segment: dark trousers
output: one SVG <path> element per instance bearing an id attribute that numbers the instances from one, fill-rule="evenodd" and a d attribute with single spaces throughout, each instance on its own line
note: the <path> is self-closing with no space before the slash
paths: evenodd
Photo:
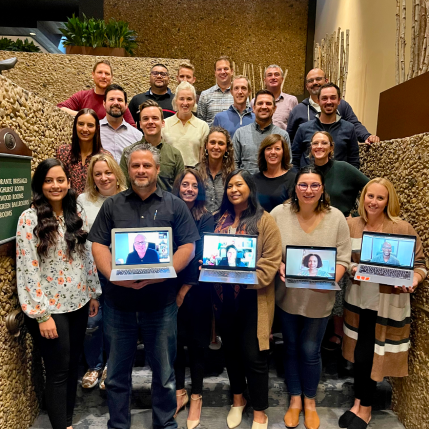
<path id="1" fill-rule="evenodd" d="M 192 386 L 191 390 L 191 394 L 197 395 L 201 395 L 203 388 L 204 366 L 204 348 L 199 346 L 191 345 L 187 345 Z M 185 388 L 186 353 L 183 345 L 179 345 L 177 351 L 177 356 L 175 364 L 176 386 L 176 390 L 180 390 Z"/>
<path id="2" fill-rule="evenodd" d="M 28 328 L 40 350 L 44 363 L 46 374 L 45 399 L 47 412 L 53 429 L 64 429 L 72 425 L 72 421 L 75 402 L 78 378 L 78 368 L 79 358 L 83 348 L 84 339 L 88 317 L 89 303 L 82 308 L 73 312 L 51 315 L 55 322 L 58 335 L 57 339 L 47 339 L 41 336 L 38 321 L 26 317 Z"/>
<path id="3" fill-rule="evenodd" d="M 354 365 L 354 387 L 356 399 L 361 399 L 361 406 L 372 406 L 374 393 L 375 393 L 377 382 L 371 379 L 371 375 L 373 363 L 374 354 L 376 321 L 377 317 L 377 312 L 372 310 L 361 310 L 359 317 L 358 338 L 354 353 L 355 364 Z"/>
<path id="4" fill-rule="evenodd" d="M 223 303 L 218 322 L 225 356 L 225 361 L 231 388 L 232 394 L 242 394 L 246 387 L 246 381 L 251 402 L 254 410 L 262 411 L 268 408 L 268 385 L 269 381 L 268 366 L 269 350 L 260 351 L 257 335 L 258 312 L 257 303 L 257 290 L 241 290 L 238 296 L 234 299 L 232 286 L 225 284 L 223 288 Z"/>

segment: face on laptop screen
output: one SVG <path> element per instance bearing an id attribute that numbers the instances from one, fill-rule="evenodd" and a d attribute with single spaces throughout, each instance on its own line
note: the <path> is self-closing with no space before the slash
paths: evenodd
<path id="1" fill-rule="evenodd" d="M 364 234 L 362 241 L 361 257 L 360 261 L 364 263 L 367 262 L 379 265 L 386 265 L 412 268 L 414 264 L 414 255 L 415 237 L 394 237 L 382 234 L 372 235 L 368 235 Z"/>
<path id="2" fill-rule="evenodd" d="M 223 234 L 218 235 L 204 235 L 203 261 L 203 265 L 208 266 L 240 267 L 255 268 L 256 264 L 256 238 L 251 238 L 244 236 L 230 236 Z"/>
<path id="3" fill-rule="evenodd" d="M 287 248 L 286 261 L 286 277 L 290 276 L 309 277 L 317 277 L 331 280 L 335 280 L 336 260 L 336 250 L 323 250 L 292 248 Z"/>
<path id="4" fill-rule="evenodd" d="M 145 232 L 115 232 L 115 259 L 116 265 L 132 265 L 166 263 L 170 263 L 169 248 L 170 239 L 167 231 Z"/>

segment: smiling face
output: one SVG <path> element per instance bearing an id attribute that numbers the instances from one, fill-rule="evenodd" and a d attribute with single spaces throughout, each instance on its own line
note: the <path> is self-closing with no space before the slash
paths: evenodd
<path id="1" fill-rule="evenodd" d="M 368 217 L 371 217 L 375 219 L 384 216 L 384 211 L 388 203 L 388 199 L 389 195 L 386 187 L 378 183 L 373 183 L 368 186 L 364 199 L 364 207 Z"/>
<path id="2" fill-rule="evenodd" d="M 148 244 L 145 236 L 141 234 L 140 234 L 135 237 L 134 243 L 134 247 L 138 254 L 140 258 L 144 258 L 145 255 L 148 247 Z"/>
<path id="3" fill-rule="evenodd" d="M 161 131 L 165 124 L 164 120 L 161 117 L 161 113 L 158 107 L 154 106 L 150 106 L 143 109 L 140 114 L 140 126 L 145 136 L 161 136 Z"/>
<path id="4" fill-rule="evenodd" d="M 281 164 L 283 157 L 283 146 L 281 141 L 280 140 L 270 146 L 266 147 L 264 152 L 266 163 L 267 161 L 267 166 L 277 167 Z"/>
<path id="5" fill-rule="evenodd" d="M 392 248 L 391 244 L 386 242 L 386 243 L 383 244 L 382 249 L 383 256 L 387 259 L 391 258 L 390 257 L 391 251 L 392 253 Z"/>
<path id="6" fill-rule="evenodd" d="M 209 135 L 207 144 L 206 145 L 206 149 L 208 153 L 208 158 L 213 160 L 217 160 L 222 159 L 226 152 L 227 148 L 227 138 L 223 133 L 219 132 L 214 132 Z"/>
<path id="7" fill-rule="evenodd" d="M 274 100 L 272 96 L 268 94 L 260 94 L 255 101 L 253 108 L 255 115 L 255 120 L 264 122 L 270 120 L 274 114 L 276 107 L 274 104 Z"/>
<path id="8" fill-rule="evenodd" d="M 325 134 L 318 133 L 314 135 L 314 136 L 311 142 L 311 154 L 319 165 L 324 165 L 328 160 L 330 156 L 333 152 L 333 145 Z"/>
<path id="9" fill-rule="evenodd" d="M 323 71 L 320 69 L 313 69 L 307 74 L 306 81 L 306 88 L 309 93 L 314 96 L 317 96 L 319 90 L 322 85 L 328 82 Z"/>
<path id="10" fill-rule="evenodd" d="M 123 92 L 119 90 L 113 90 L 108 92 L 106 97 L 106 101 L 102 101 L 104 106 L 107 114 L 115 118 L 122 117 L 126 111 L 127 105 L 125 101 L 125 97 Z"/>
<path id="11" fill-rule="evenodd" d="M 230 202 L 235 206 L 240 205 L 247 208 L 248 203 L 248 199 L 250 194 L 250 190 L 247 184 L 243 178 L 240 174 L 236 174 L 236 175 L 232 177 L 227 186 L 227 196 Z"/>
<path id="12" fill-rule="evenodd" d="M 309 257 L 308 262 L 308 267 L 310 270 L 314 270 L 317 269 L 318 264 L 318 260 L 316 256 L 313 255 Z"/>
<path id="13" fill-rule="evenodd" d="M 76 129 L 78 138 L 80 142 L 92 142 L 96 131 L 96 121 L 94 117 L 90 114 L 83 114 L 78 117 L 76 124 Z"/>
<path id="14" fill-rule="evenodd" d="M 49 169 L 45 178 L 42 186 L 42 190 L 43 194 L 50 204 L 57 203 L 63 199 L 67 194 L 67 193 L 70 188 L 70 184 L 68 180 L 64 171 L 61 166 L 56 166 Z"/>
<path id="15" fill-rule="evenodd" d="M 231 92 L 232 95 L 234 100 L 234 104 L 238 105 L 242 105 L 246 103 L 247 99 L 248 99 L 249 93 L 248 83 L 246 79 L 240 78 L 238 79 L 234 79 L 232 83 L 232 87 Z"/>
<path id="16" fill-rule="evenodd" d="M 281 88 L 283 80 L 282 73 L 280 69 L 278 68 L 268 68 L 265 73 L 265 76 L 264 81 L 267 89 L 273 92 L 277 92 Z"/>
<path id="17" fill-rule="evenodd" d="M 314 173 L 309 173 L 300 175 L 298 182 L 296 186 L 296 193 L 299 201 L 299 205 L 314 205 L 315 209 L 317 207 L 319 200 L 323 192 L 323 188 L 320 176 Z"/>
<path id="18" fill-rule="evenodd" d="M 188 172 L 184 177 L 180 185 L 179 196 L 185 203 L 190 204 L 195 202 L 198 196 L 198 183 L 194 175 Z"/>
<path id="19" fill-rule="evenodd" d="M 176 101 L 179 115 L 181 114 L 184 115 L 188 115 L 192 113 L 192 109 L 194 108 L 195 104 L 195 100 L 194 95 L 192 91 L 188 89 L 183 89 L 178 92 Z"/>
<path id="20" fill-rule="evenodd" d="M 341 100 L 338 96 L 337 89 L 333 87 L 323 88 L 319 95 L 319 103 L 321 110 L 324 114 L 329 115 L 335 114 L 339 105 Z"/>
<path id="21" fill-rule="evenodd" d="M 157 166 L 153 156 L 151 152 L 147 151 L 137 151 L 132 153 L 131 152 L 129 163 L 129 173 L 130 181 L 134 187 L 142 189 L 151 187 L 155 189 L 156 188 L 157 176 L 159 172 L 159 166 Z"/>
<path id="22" fill-rule="evenodd" d="M 96 187 L 101 195 L 106 196 L 115 195 L 117 190 L 117 179 L 113 172 L 110 169 L 106 161 L 98 161 L 94 164 L 93 171 L 93 179 Z"/>
<path id="23" fill-rule="evenodd" d="M 112 75 L 110 66 L 106 64 L 102 63 L 101 63 L 99 64 L 98 64 L 96 69 L 93 73 L 92 71 L 92 76 L 95 86 L 104 91 L 109 84 L 110 86 L 112 79 Z"/>
<path id="24" fill-rule="evenodd" d="M 166 92 L 169 83 L 169 79 L 168 70 L 164 67 L 160 66 L 156 66 L 154 67 L 153 67 L 150 73 L 150 85 L 152 89 L 155 88 L 159 91 L 160 90 L 165 90 Z"/>
<path id="25" fill-rule="evenodd" d="M 178 70 L 177 81 L 179 84 L 184 81 L 191 83 L 189 84 L 194 84 L 196 80 L 193 70 L 188 68 L 183 67 Z"/>
<path id="26" fill-rule="evenodd" d="M 215 73 L 215 75 L 217 83 L 220 87 L 226 87 L 230 86 L 233 73 L 233 71 L 229 62 L 230 61 L 224 60 L 220 60 L 216 62 Z"/>

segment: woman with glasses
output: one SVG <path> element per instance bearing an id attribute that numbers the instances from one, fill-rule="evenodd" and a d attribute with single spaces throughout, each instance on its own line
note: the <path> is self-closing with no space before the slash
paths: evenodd
<path id="1" fill-rule="evenodd" d="M 321 361 L 320 350 L 322 341 L 335 299 L 335 291 L 325 291 L 306 289 L 293 289 L 285 287 L 285 249 L 287 245 L 327 247 L 337 247 L 336 281 L 340 280 L 349 264 L 351 250 L 349 233 L 346 220 L 340 211 L 330 206 L 329 198 L 324 185 L 324 176 L 313 166 L 305 166 L 296 176 L 294 186 L 291 192 L 291 200 L 285 204 L 277 206 L 271 213 L 280 230 L 283 258 L 279 272 L 280 276 L 276 285 L 276 306 L 281 319 L 285 351 L 285 379 L 291 399 L 289 408 L 284 418 L 285 426 L 293 428 L 299 426 L 299 416 L 304 406 L 306 429 L 318 429 L 320 425 L 315 399 L 321 372 Z M 302 404 L 302 394 L 305 398 Z"/>

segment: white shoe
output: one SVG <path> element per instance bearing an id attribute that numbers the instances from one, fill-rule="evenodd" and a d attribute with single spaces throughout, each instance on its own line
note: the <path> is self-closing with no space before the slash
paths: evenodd
<path id="1" fill-rule="evenodd" d="M 269 416 L 265 415 L 266 419 L 266 422 L 262 424 L 263 423 L 258 423 L 254 421 L 253 420 L 252 429 L 268 429 L 268 417 Z"/>
<path id="2" fill-rule="evenodd" d="M 243 406 L 240 406 L 236 407 L 232 406 L 228 414 L 227 419 L 227 424 L 230 429 L 232 429 L 240 425 L 240 424 L 242 420 L 242 415 L 247 403 Z"/>

